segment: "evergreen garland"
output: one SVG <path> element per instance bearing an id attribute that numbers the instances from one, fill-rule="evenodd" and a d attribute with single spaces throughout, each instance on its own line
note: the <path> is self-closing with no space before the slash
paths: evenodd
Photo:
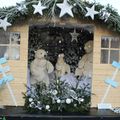
<path id="1" fill-rule="evenodd" d="M 30 88 L 29 87 L 27 93 L 24 93 L 24 97 L 25 101 L 24 109 L 29 113 L 38 113 L 39 111 L 44 112 L 60 112 L 65 113 L 63 112 L 68 112 L 73 113 L 71 112 L 83 113 L 88 112 L 90 109 L 90 98 L 91 94 L 89 90 L 90 90 L 89 86 L 84 86 L 84 88 L 74 88 L 70 87 L 67 83 L 64 82 L 59 80 L 56 80 L 47 87 L 46 86 L 44 83 L 40 82 L 35 84 Z"/>
<path id="2" fill-rule="evenodd" d="M 87 11 L 86 12 L 86 7 L 90 7 L 94 4 L 95 4 L 95 8 L 98 12 L 99 11 L 104 8 L 106 8 L 106 12 L 110 13 L 110 16 L 106 22 L 105 23 L 104 18 L 102 21 L 100 15 L 96 15 L 95 20 L 103 23 L 109 27 L 107 28 L 112 28 L 112 30 L 119 32 L 120 32 L 120 16 L 112 6 L 108 5 L 106 7 L 100 4 L 96 3 L 84 2 L 81 0 L 69 0 L 69 3 L 74 6 L 73 9 L 73 13 L 75 17 L 76 18 L 92 20 L 90 19 L 92 18 L 88 17 L 86 19 L 85 15 Z M 14 24 L 15 23 L 18 21 L 22 21 L 28 18 L 30 18 L 36 16 L 41 18 L 41 16 L 37 14 L 35 15 L 33 15 L 33 12 L 34 10 L 32 6 L 33 4 L 37 4 L 39 0 L 25 0 L 25 1 L 20 3 L 15 6 L 6 8 L 0 8 L 0 19 L 2 19 L 6 17 L 8 18 L 8 21 Z M 44 12 L 44 16 L 48 17 L 46 18 L 48 19 L 52 19 L 53 21 L 54 22 L 56 15 L 57 17 L 60 11 L 56 5 L 56 3 L 60 3 L 64 1 L 62 0 L 41 0 L 42 4 L 48 6 L 48 10 L 47 8 Z M 18 10 L 18 7 L 22 5 L 26 5 L 27 9 Z"/>

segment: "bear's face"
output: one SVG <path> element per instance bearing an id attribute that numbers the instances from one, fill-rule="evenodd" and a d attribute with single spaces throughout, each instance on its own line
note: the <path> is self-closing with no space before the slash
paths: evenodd
<path id="1" fill-rule="evenodd" d="M 93 41 L 88 41 L 85 45 L 84 50 L 85 48 L 86 53 L 91 53 L 93 50 Z"/>
<path id="2" fill-rule="evenodd" d="M 63 63 L 64 61 L 64 54 L 62 53 L 58 55 L 58 59 L 57 62 L 59 63 Z"/>
<path id="3" fill-rule="evenodd" d="M 57 56 L 60 58 L 64 58 L 64 54 L 62 53 Z"/>
<path id="4" fill-rule="evenodd" d="M 47 54 L 45 50 L 41 49 L 40 49 L 36 51 L 35 54 L 35 58 L 41 59 L 45 57 Z"/>

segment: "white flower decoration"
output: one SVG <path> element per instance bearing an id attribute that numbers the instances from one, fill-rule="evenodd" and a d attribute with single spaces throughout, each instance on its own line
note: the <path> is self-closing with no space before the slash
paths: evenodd
<path id="1" fill-rule="evenodd" d="M 29 102 L 32 102 L 33 100 L 33 98 L 29 98 Z"/>
<path id="2" fill-rule="evenodd" d="M 53 95 L 57 95 L 58 91 L 57 93 L 57 90 L 53 90 L 52 93 Z"/>
<path id="3" fill-rule="evenodd" d="M 38 107 L 39 110 L 42 110 L 42 107 Z"/>
<path id="4" fill-rule="evenodd" d="M 81 102 L 84 102 L 84 99 L 82 98 L 78 98 L 79 105 Z"/>
<path id="5" fill-rule="evenodd" d="M 36 103 L 41 104 L 41 102 L 39 101 Z"/>
<path id="6" fill-rule="evenodd" d="M 45 108 L 47 109 L 45 110 L 47 110 L 51 109 L 50 108 L 49 104 L 48 106 L 47 104 Z"/>
<path id="7" fill-rule="evenodd" d="M 74 107 L 77 107 L 77 104 L 74 104 Z"/>
<path id="8" fill-rule="evenodd" d="M 31 103 L 29 106 L 29 107 L 34 108 L 35 108 L 35 104 L 36 103 L 32 102 Z"/>
<path id="9" fill-rule="evenodd" d="M 67 98 L 66 101 L 67 104 L 70 104 L 71 103 L 71 99 Z"/>
<path id="10" fill-rule="evenodd" d="M 61 100 L 59 99 L 58 98 L 57 103 L 61 103 Z"/>

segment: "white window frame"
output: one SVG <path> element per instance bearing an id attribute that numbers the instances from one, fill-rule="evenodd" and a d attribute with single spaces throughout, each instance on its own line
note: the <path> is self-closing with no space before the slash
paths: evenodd
<path id="1" fill-rule="evenodd" d="M 107 36 L 102 36 L 101 39 L 101 56 L 99 57 L 102 57 L 102 50 L 108 50 L 108 59 L 107 63 L 102 63 L 102 60 L 100 58 L 100 63 L 103 64 L 111 64 L 110 61 L 111 56 L 110 55 L 111 50 L 116 51 L 118 51 L 119 53 L 119 62 L 120 60 L 120 43 L 119 41 L 119 48 L 111 48 L 111 42 L 113 38 L 114 40 L 117 39 L 120 41 L 120 37 L 119 39 L 119 37 Z M 102 46 L 102 40 L 104 39 L 108 39 L 109 43 L 108 48 L 106 47 L 107 48 L 103 47 Z"/>
<path id="2" fill-rule="evenodd" d="M 15 34 L 16 33 L 16 34 L 20 34 L 20 32 L 8 32 L 9 35 L 9 43 L 3 44 L 3 43 L 0 43 L 0 47 L 8 47 L 11 48 L 15 46 L 15 47 L 19 47 L 20 50 L 20 44 L 12 44 L 11 41 L 13 39 L 11 37 L 12 37 L 12 34 Z M 20 60 L 20 58 L 19 59 L 14 59 L 14 60 Z M 13 60 L 13 59 L 8 59 L 8 60 Z M 20 40 L 19 40 L 20 43 Z M 20 39 L 22 39 L 20 38 Z M 19 52 L 21 52 L 19 51 Z M 21 37 L 21 36 L 20 36 Z"/>

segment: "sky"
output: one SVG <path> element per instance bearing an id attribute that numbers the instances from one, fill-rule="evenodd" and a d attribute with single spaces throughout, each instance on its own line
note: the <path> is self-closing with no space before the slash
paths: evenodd
<path id="1" fill-rule="evenodd" d="M 90 1 L 94 1 L 99 2 L 104 5 L 107 5 L 108 3 L 112 5 L 113 7 L 117 9 L 117 10 L 120 15 L 120 3 L 119 5 L 120 1 L 120 0 L 88 0 Z M 17 1 L 17 3 L 18 3 L 24 0 L 0 0 L 0 7 L 5 7 L 6 5 L 6 7 L 14 5 L 15 6 Z"/>

